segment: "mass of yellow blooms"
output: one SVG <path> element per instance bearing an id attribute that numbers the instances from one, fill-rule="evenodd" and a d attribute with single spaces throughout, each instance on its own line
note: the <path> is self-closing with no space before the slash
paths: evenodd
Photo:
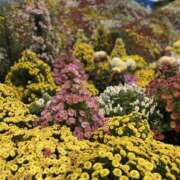
<path id="1" fill-rule="evenodd" d="M 156 75 L 154 70 L 153 69 L 149 69 L 145 68 L 146 69 L 137 70 L 135 73 L 135 77 L 137 81 L 137 85 L 139 85 L 139 86 L 144 88 L 148 86 L 150 82 L 154 79 Z"/>
<path id="2" fill-rule="evenodd" d="M 90 141 L 88 140 L 79 140 L 73 136 L 70 130 L 66 126 L 62 127 L 55 125 L 49 127 L 41 128 L 37 127 L 33 128 L 27 128 L 16 125 L 17 121 L 17 118 L 11 119 L 11 124 L 9 124 L 9 128 L 4 129 L 0 137 L 1 148 L 0 155 L 0 179 L 35 179 L 39 180 L 44 179 L 50 180 L 53 179 L 62 180 L 67 179 L 71 180 L 75 179 L 88 180 L 92 179 L 96 180 L 101 179 L 142 179 L 146 180 L 155 179 L 159 180 L 164 179 L 175 179 L 180 176 L 180 148 L 172 145 L 169 145 L 153 140 L 146 120 L 141 114 L 133 113 L 129 115 L 121 117 L 116 117 L 107 122 L 107 127 L 110 131 L 110 133 L 99 135 L 103 138 Z M 17 112 L 7 111 L 16 117 L 23 116 L 25 123 L 29 117 L 28 113 L 23 108 L 18 105 L 19 107 Z M 127 130 L 125 126 L 121 128 L 121 124 L 129 125 Z M 138 128 L 140 135 L 136 134 Z M 120 135 L 117 131 L 121 131 Z"/>
<path id="3" fill-rule="evenodd" d="M 41 95 L 44 92 L 48 92 L 50 91 L 51 93 L 55 92 L 56 88 L 49 65 L 40 60 L 35 53 L 29 50 L 22 52 L 22 57 L 20 58 L 18 63 L 14 64 L 11 68 L 5 79 L 5 83 L 10 86 L 17 90 L 22 99 L 27 99 L 28 97 L 28 103 L 30 103 L 38 98 L 37 94 L 40 92 Z M 29 95 L 30 93 L 31 91 L 31 95 Z"/>

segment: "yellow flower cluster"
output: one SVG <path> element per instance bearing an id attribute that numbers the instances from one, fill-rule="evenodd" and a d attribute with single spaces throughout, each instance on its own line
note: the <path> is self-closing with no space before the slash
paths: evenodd
<path id="1" fill-rule="evenodd" d="M 166 179 L 175 179 L 180 177 L 180 166 L 179 162 L 180 158 L 180 148 L 173 146 L 164 144 L 156 141 L 152 139 L 143 140 L 139 138 L 135 137 L 117 137 L 106 135 L 106 144 L 92 149 L 93 150 L 85 151 L 80 154 L 76 160 L 76 164 L 71 172 L 66 174 L 68 174 L 67 178 L 72 180 L 77 179 L 84 179 L 88 180 L 93 179 L 127 179 L 139 179 L 146 180 L 155 179 L 159 180 Z"/>
<path id="2" fill-rule="evenodd" d="M 86 87 L 88 91 L 89 91 L 92 96 L 97 96 L 99 93 L 98 89 L 96 88 L 92 81 L 89 81 L 86 83 Z"/>
<path id="3" fill-rule="evenodd" d="M 172 55 L 176 57 L 180 57 L 180 39 L 179 39 L 171 46 L 173 47 L 167 47 L 167 50 L 171 52 Z"/>
<path id="4" fill-rule="evenodd" d="M 146 87 L 148 86 L 151 81 L 155 78 L 155 70 L 151 69 L 139 69 L 141 70 L 137 70 L 135 73 L 135 77 L 137 82 L 137 86 L 138 85 L 145 88 Z"/>
<path id="5" fill-rule="evenodd" d="M 145 68 L 148 64 L 147 63 L 144 59 L 144 58 L 138 55 L 128 55 L 130 56 L 126 56 L 122 57 L 122 60 L 126 62 L 126 61 L 131 60 L 135 61 L 136 63 L 136 69 L 141 69 Z"/>
<path id="6" fill-rule="evenodd" d="M 169 179 L 173 180 L 180 179 L 180 148 L 172 145 L 168 145 L 154 140 L 146 118 L 142 114 L 135 112 L 128 115 L 113 117 L 106 122 L 104 127 L 97 130 L 93 135 L 91 140 L 79 140 L 73 135 L 69 128 L 56 125 L 43 128 L 39 127 L 33 127 L 33 122 L 37 116 L 30 114 L 29 106 L 20 101 L 18 93 L 13 89 L 14 85 L 19 91 L 22 87 L 22 100 L 29 103 L 41 97 L 46 92 L 52 94 L 55 88 L 51 75 L 48 75 L 50 71 L 49 66 L 45 67 L 43 63 L 39 64 L 35 62 L 36 56 L 32 51 L 26 51 L 18 64 L 28 67 L 27 72 L 35 78 L 29 83 L 25 84 L 21 83 L 18 87 L 16 83 L 23 82 L 23 76 L 19 76 L 13 77 L 8 75 L 7 81 L 12 87 L 4 84 L 0 84 L 0 142 L 1 146 L 0 155 L 0 179 L 4 180 L 9 179 L 35 179 L 40 180 L 44 179 L 49 180 L 82 180 L 115 179 L 126 180 L 131 179 L 148 180 L 157 179 L 155 180 Z M 87 89 L 95 96 L 98 92 L 90 81 L 87 85 Z M 101 70 L 108 70 L 107 63 L 100 63 Z M 34 66 L 37 70 L 37 74 L 31 71 Z M 20 71 L 15 72 L 11 70 L 11 73 L 17 75 Z M 25 66 L 29 63 L 31 65 Z"/>
<path id="7" fill-rule="evenodd" d="M 115 45 L 111 53 L 111 56 L 112 58 L 117 57 L 121 58 L 122 57 L 127 56 L 127 55 L 124 43 L 122 39 L 120 38 L 118 38 L 115 43 Z"/>
<path id="8" fill-rule="evenodd" d="M 73 136 L 69 128 L 54 125 L 49 127 L 28 129 L 12 128 L 6 133 L 0 136 L 1 149 L 0 154 L 0 179 L 31 179 L 33 178 L 38 180 L 45 179 L 53 179 L 62 180 L 67 179 L 72 180 L 109 179 L 113 178 L 118 179 L 155 179 L 159 180 L 164 179 L 174 179 L 180 176 L 179 167 L 180 169 L 180 148 L 162 143 L 151 139 L 144 140 L 137 137 L 128 137 L 126 136 L 122 137 L 107 135 L 104 138 L 104 143 L 95 142 L 91 142 L 87 140 L 79 140 Z"/>
<path id="9" fill-rule="evenodd" d="M 55 84 L 50 84 L 43 82 L 41 83 L 35 83 L 28 85 L 27 84 L 27 88 L 25 90 L 22 98 L 23 102 L 30 103 L 35 101 L 43 96 L 43 94 L 48 93 L 50 95 L 54 95 L 56 87 Z"/>
<path id="10" fill-rule="evenodd" d="M 25 127 L 30 128 L 32 125 L 33 120 L 34 122 L 35 116 L 31 115 L 29 111 L 28 106 L 24 104 L 24 103 L 17 99 L 9 97 L 5 98 L 0 97 L 0 132 L 6 131 L 14 127 L 15 126 L 24 128 Z"/>
<path id="11" fill-rule="evenodd" d="M 111 136 L 119 137 L 126 136 L 130 137 L 133 136 L 143 139 L 152 138 L 152 134 L 147 120 L 142 114 L 136 112 L 132 112 L 131 114 L 123 116 L 116 116 L 112 118 L 106 122 L 105 127 L 98 129 L 93 135 L 93 139 L 96 141 L 103 142 L 107 131 Z"/>
<path id="12" fill-rule="evenodd" d="M 0 97 L 6 98 L 7 97 L 15 98 L 19 98 L 19 95 L 17 91 L 15 91 L 17 90 L 12 87 L 2 83 L 0 83 Z"/>
<path id="13" fill-rule="evenodd" d="M 89 44 L 88 43 L 78 42 L 80 43 L 76 43 L 74 48 L 74 52 L 73 53 L 76 58 L 80 59 L 80 61 L 84 64 L 86 72 L 87 70 L 88 72 L 93 70 L 94 69 L 94 65 L 93 61 L 94 53 L 93 47 Z"/>
<path id="14" fill-rule="evenodd" d="M 52 87 L 51 90 L 55 91 L 56 87 L 52 76 L 50 67 L 45 63 L 42 60 L 38 59 L 37 55 L 31 51 L 24 51 L 22 54 L 22 58 L 20 59 L 18 63 L 11 67 L 10 71 L 7 75 L 5 80 L 5 84 L 6 83 L 11 86 L 16 88 L 23 98 L 24 94 L 24 92 L 30 91 L 36 86 L 42 89 L 39 90 L 42 91 L 43 87 L 45 88 L 44 91 L 47 89 L 47 85 L 42 85 L 42 83 L 47 84 Z M 27 89 L 30 88 L 30 90 Z"/>
<path id="15" fill-rule="evenodd" d="M 66 173 L 72 170 L 72 166 L 76 161 L 77 156 L 84 151 L 88 151 L 93 147 L 95 147 L 96 143 L 92 143 L 88 141 L 80 141 L 74 137 L 68 128 L 56 126 L 52 126 L 41 129 L 37 128 L 27 130 L 23 129 L 10 129 L 9 133 L 5 134 L 0 137 L 0 142 L 2 147 L 0 153 L 0 179 L 26 179 L 26 178 L 30 179 L 34 178 L 38 180 L 43 179 L 53 179 L 64 180 Z"/>

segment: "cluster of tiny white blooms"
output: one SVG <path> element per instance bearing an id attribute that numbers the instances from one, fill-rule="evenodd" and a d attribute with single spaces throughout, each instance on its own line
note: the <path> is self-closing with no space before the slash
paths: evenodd
<path id="1" fill-rule="evenodd" d="M 132 85 L 127 84 L 123 85 L 119 84 L 121 85 L 115 86 L 111 86 L 107 87 L 105 91 L 101 94 L 99 98 L 99 102 L 103 111 L 104 114 L 109 117 L 119 115 L 124 115 L 132 112 L 132 111 L 144 113 L 143 114 L 150 118 L 153 116 L 155 117 L 162 118 L 162 115 L 158 109 L 158 106 L 154 99 L 154 98 L 147 97 L 145 94 L 145 90 L 142 88 L 134 84 Z"/>

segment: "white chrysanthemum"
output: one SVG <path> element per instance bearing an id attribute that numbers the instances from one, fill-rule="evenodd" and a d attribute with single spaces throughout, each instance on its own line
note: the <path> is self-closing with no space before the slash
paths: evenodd
<path id="1" fill-rule="evenodd" d="M 133 71 L 135 70 L 137 66 L 136 67 L 136 63 L 133 59 L 129 59 L 127 61 L 126 60 L 127 68 Z"/>
<path id="2" fill-rule="evenodd" d="M 159 110 L 154 98 L 146 96 L 145 91 L 146 90 L 134 84 L 132 85 L 127 84 L 123 85 L 119 84 L 121 85 L 107 87 L 104 92 L 100 95 L 99 100 L 100 105 L 103 110 L 104 114 L 109 117 L 129 114 L 130 113 L 134 111 L 143 113 L 145 115 L 151 120 L 151 118 L 155 119 L 159 122 L 162 116 L 162 115 Z"/>

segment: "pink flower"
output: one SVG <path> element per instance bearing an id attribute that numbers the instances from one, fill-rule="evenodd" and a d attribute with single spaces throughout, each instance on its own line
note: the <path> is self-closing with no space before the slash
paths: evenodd
<path id="1" fill-rule="evenodd" d="M 71 118 L 72 117 L 74 116 L 75 118 L 76 114 L 76 111 L 72 109 L 68 109 L 68 114 Z"/>
<path id="2" fill-rule="evenodd" d="M 67 122 L 68 125 L 72 125 L 76 123 L 76 119 L 71 117 L 69 118 L 68 118 L 66 122 Z"/>
<path id="3" fill-rule="evenodd" d="M 86 112 L 84 111 L 80 111 L 79 113 L 82 117 L 86 117 Z"/>
<path id="4" fill-rule="evenodd" d="M 73 134 L 80 139 L 83 139 L 84 137 L 83 131 L 82 128 L 78 127 L 77 126 L 74 130 Z"/>
<path id="5" fill-rule="evenodd" d="M 88 122 L 82 122 L 81 125 L 82 128 L 89 128 L 90 126 Z"/>

